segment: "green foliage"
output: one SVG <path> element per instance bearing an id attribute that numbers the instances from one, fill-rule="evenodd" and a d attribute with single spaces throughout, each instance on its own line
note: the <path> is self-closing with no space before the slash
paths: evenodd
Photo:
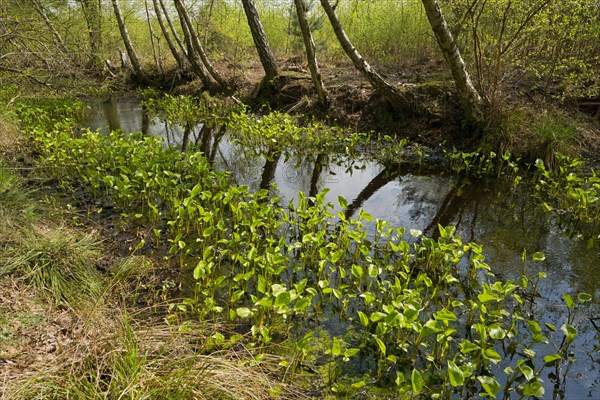
<path id="1" fill-rule="evenodd" d="M 533 133 L 537 141 L 541 142 L 541 147 L 544 153 L 543 156 L 546 165 L 553 166 L 555 162 L 555 158 L 560 154 L 569 154 L 571 148 L 575 145 L 578 135 L 577 128 L 559 115 L 547 114 L 545 113 L 540 120 L 533 128 Z"/>
<path id="2" fill-rule="evenodd" d="M 3 251 L 0 257 L 0 276 L 12 275 L 23 279 L 33 287 L 34 291 L 50 302 L 76 308 L 88 302 L 97 300 L 102 293 L 104 287 L 102 278 L 96 267 L 95 263 L 100 257 L 99 239 L 93 235 L 79 235 L 68 228 L 51 226 L 39 222 L 40 211 L 31 198 L 31 192 L 23 188 L 22 179 L 6 168 L 5 163 L 0 163 L 0 216 L 4 222 L 0 231 L 0 240 L 3 244 Z"/>
<path id="3" fill-rule="evenodd" d="M 576 235 L 594 236 L 598 234 L 597 229 L 600 218 L 600 178 L 595 170 L 587 170 L 582 167 L 584 163 L 580 160 L 558 155 L 553 168 L 547 167 L 541 159 L 535 163 L 536 171 L 536 183 L 535 188 L 538 199 L 547 211 L 553 213 L 559 217 L 560 221 L 566 225 L 569 231 Z"/>
<path id="4" fill-rule="evenodd" d="M 6 243 L 10 243 L 15 242 L 19 229 L 29 227 L 37 218 L 37 208 L 31 199 L 31 195 L 30 191 L 26 189 L 23 183 L 23 179 L 13 171 L 9 164 L 0 159 L 0 217 L 4 221 L 0 229 L 0 240 Z"/>
<path id="5" fill-rule="evenodd" d="M 482 149 L 479 149 L 472 152 L 461 152 L 454 149 L 450 152 L 446 152 L 446 156 L 450 169 L 456 173 L 467 176 L 484 177 L 492 177 L 499 178 L 506 175 L 511 177 L 515 176 L 515 184 L 519 183 L 522 178 L 517 175 L 520 170 L 519 163 L 521 159 L 512 157 L 509 151 L 499 155 L 492 151 L 487 152 Z"/>
<path id="6" fill-rule="evenodd" d="M 421 62 L 438 54 L 437 44 L 434 39 L 426 16 L 419 1 L 397 1 L 391 0 L 375 1 L 364 1 L 349 0 L 340 2 L 337 11 L 342 25 L 358 50 L 367 57 L 381 62 L 402 63 L 406 60 Z"/>
<path id="7" fill-rule="evenodd" d="M 205 92 L 200 98 L 189 96 L 181 96 L 173 97 L 166 93 L 162 99 L 157 99 L 156 93 L 151 90 L 142 91 L 143 99 L 141 105 L 146 108 L 152 113 L 162 118 L 169 123 L 179 125 L 187 129 L 191 129 L 201 122 L 210 127 L 217 127 L 222 125 L 229 120 L 229 115 L 243 107 L 238 105 L 227 105 L 218 99 L 212 97 Z"/>
<path id="8" fill-rule="evenodd" d="M 328 346 L 325 380 L 335 392 L 341 379 L 351 379 L 353 388 L 382 385 L 392 377 L 399 395 L 414 393 L 442 398 L 482 396 L 494 397 L 515 391 L 525 397 L 543 394 L 540 378 L 546 363 L 569 362 L 567 350 L 578 332 L 573 325 L 575 311 L 590 298 L 584 294 L 576 300 L 564 297 L 569 311 L 560 331 L 535 323 L 527 277 L 516 281 L 496 279 L 485 259 L 482 248 L 475 243 L 464 243 L 452 227 L 439 227 L 439 239 L 424 237 L 419 231 L 393 227 L 361 210 L 356 219 L 347 219 L 343 212 L 334 213 L 332 204 L 325 203 L 325 192 L 310 198 L 299 192 L 297 201 L 283 206 L 264 189 L 251 194 L 247 187 L 230 185 L 227 174 L 213 171 L 202 154 L 163 148 L 159 140 L 139 135 L 73 134 L 69 122 L 51 121 L 41 117 L 42 126 L 25 114 L 29 133 L 39 146 L 40 162 L 49 174 L 66 187 L 81 183 L 96 199 L 113 204 L 129 223 L 141 224 L 158 234 L 170 254 L 193 279 L 193 296 L 172 306 L 169 320 L 174 323 L 189 318 L 204 321 L 210 318 L 249 336 L 245 339 L 228 329 L 213 334 L 215 346 L 229 347 L 244 340 L 246 346 L 255 349 L 259 363 L 264 346 L 290 339 L 295 343 L 297 361 L 314 351 L 307 331 L 330 320 L 340 323 Z M 283 114 L 271 113 L 252 123 L 243 110 L 227 120 L 241 132 L 240 140 L 250 140 L 267 147 L 288 145 L 286 140 L 299 141 L 311 146 L 335 143 L 318 127 L 298 128 Z M 360 358 L 373 367 L 367 379 L 346 372 L 348 361 Z M 537 343 L 557 343 L 557 353 L 537 355 Z M 165 103 L 155 103 L 177 117 L 179 111 L 168 107 L 174 99 L 167 98 Z M 514 168 L 507 155 L 500 164 Z M 472 158 L 459 158 L 458 162 L 465 166 Z M 182 108 L 195 107 L 182 98 Z M 484 166 L 495 157 L 481 158 Z M 374 224 L 373 234 L 368 233 L 367 224 Z M 297 369 L 301 361 L 290 364 Z"/>
<path id="9" fill-rule="evenodd" d="M 80 307 L 90 301 L 96 301 L 102 293 L 104 286 L 99 272 L 94 264 L 90 264 L 90 260 L 100 259 L 99 239 L 91 235 L 80 237 L 65 228 L 55 228 L 45 231 L 40 229 L 19 238 L 20 243 L 5 252 L 0 269 L 0 275 L 12 274 L 22 277 L 43 297 L 52 302 L 74 308 Z"/>
<path id="10" fill-rule="evenodd" d="M 290 46 L 292 51 L 298 54 L 304 54 L 305 50 L 303 38 L 297 14 L 297 10 L 293 1 L 289 9 L 290 16 L 290 23 L 288 29 L 288 35 L 290 35 Z M 306 11 L 309 28 L 314 40 L 314 35 L 323 28 L 325 20 L 326 19 L 324 14 L 317 14 L 317 10 L 320 6 L 317 0 L 302 0 Z M 326 49 L 327 41 L 325 40 L 315 44 L 318 52 Z"/>
<path id="11" fill-rule="evenodd" d="M 22 127 L 35 127 L 39 129 L 46 129 L 73 128 L 81 119 L 85 112 L 85 107 L 84 103 L 78 100 L 70 98 L 31 98 L 19 100 L 16 106 L 16 112 Z"/>
<path id="12" fill-rule="evenodd" d="M 394 63 L 404 59 L 419 60 L 426 59 L 437 53 L 436 43 L 429 34 L 430 30 L 426 17 L 421 11 L 420 1 L 402 2 L 386 0 L 374 2 L 350 1 L 339 1 L 337 11 L 344 27 L 359 50 L 368 57 L 384 62 Z M 245 61 L 250 58 L 255 58 L 252 39 L 241 4 L 215 1 L 199 7 L 197 17 L 201 26 L 207 28 L 207 43 L 212 50 L 230 60 Z M 293 56 L 303 53 L 303 45 L 296 19 L 296 11 L 290 2 L 281 3 L 257 0 L 255 1 L 263 25 L 273 51 L 280 57 Z M 307 2 L 309 18 L 313 35 L 320 53 L 319 57 L 334 60 L 342 54 L 338 43 L 320 5 L 316 2 Z"/>
<path id="13" fill-rule="evenodd" d="M 555 1 L 551 0 L 519 1 L 499 0 L 475 3 L 462 0 L 451 0 L 446 7 L 445 12 L 455 36 L 459 41 L 463 54 L 473 66 L 474 75 L 483 94 L 494 106 L 503 99 L 497 96 L 503 80 L 512 85 L 522 86 L 529 91 L 533 85 L 560 97 L 594 97 L 598 95 L 598 69 L 594 67 L 598 62 L 600 55 L 598 44 L 599 34 L 598 4 L 594 0 L 572 1 Z"/>
<path id="14" fill-rule="evenodd" d="M 542 87 L 557 96 L 564 97 L 595 97 L 600 94 L 599 75 L 597 66 L 600 61 L 600 9 L 598 3 L 592 0 L 585 1 L 553 2 L 542 10 L 539 18 L 525 33 L 529 39 L 516 53 L 514 57 L 516 64 L 526 71 L 530 72 L 542 80 Z M 550 41 L 540 41 L 543 36 L 554 38 Z"/>

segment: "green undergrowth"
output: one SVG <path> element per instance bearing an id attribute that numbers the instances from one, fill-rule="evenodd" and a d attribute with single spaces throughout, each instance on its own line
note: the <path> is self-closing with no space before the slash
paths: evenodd
<path id="1" fill-rule="evenodd" d="M 366 147 L 369 143 L 369 135 L 362 133 L 352 133 L 345 129 L 325 126 L 315 121 L 307 121 L 300 125 L 297 119 L 287 114 L 276 111 L 267 112 L 258 116 L 253 113 L 244 105 L 226 105 L 221 101 L 206 95 L 201 98 L 196 98 L 189 96 L 173 96 L 165 95 L 158 100 L 154 93 L 144 93 L 143 105 L 156 115 L 171 123 L 179 125 L 188 130 L 201 123 L 211 128 L 225 128 L 232 134 L 234 140 L 242 145 L 252 146 L 255 152 L 264 152 L 281 153 L 302 143 L 302 149 L 306 154 L 323 152 L 344 150 L 351 151 L 361 145 Z"/>
<path id="2" fill-rule="evenodd" d="M 533 195 L 538 204 L 547 212 L 552 214 L 568 234 L 588 238 L 600 238 L 600 179 L 595 169 L 588 167 L 583 160 L 558 153 L 553 153 L 552 163 L 538 158 L 533 164 L 524 163 L 507 152 L 499 155 L 492 151 L 488 152 L 478 150 L 473 152 L 463 152 L 453 151 L 447 153 L 448 167 L 459 175 L 480 178 L 507 179 L 513 183 L 513 190 L 523 182 L 533 187 Z"/>
<path id="3" fill-rule="evenodd" d="M 600 224 L 600 178 L 594 169 L 585 168 L 582 160 L 559 155 L 554 168 L 548 168 L 540 159 L 535 165 L 535 194 L 545 210 L 558 216 L 560 222 L 565 225 L 569 233 L 576 236 L 600 238 L 600 232 L 598 228 Z"/>
<path id="4" fill-rule="evenodd" d="M 186 332 L 209 331 L 204 338 L 210 351 L 229 351 L 243 345 L 252 354 L 254 367 L 259 368 L 270 359 L 268 348 L 284 346 L 289 354 L 278 363 L 284 379 L 294 381 L 296 376 L 315 375 L 320 397 L 328 393 L 343 397 L 382 390 L 399 397 L 448 398 L 497 397 L 516 393 L 521 397 L 544 396 L 542 377 L 549 369 L 562 378 L 574 361 L 571 350 L 577 334 L 574 318 L 591 299 L 591 295 L 564 296 L 566 314 L 550 322 L 533 300 L 540 276 L 500 281 L 486 262 L 483 249 L 476 243 L 464 243 L 452 227 L 440 227 L 436 238 L 426 237 L 419 231 L 393 226 L 362 211 L 351 220 L 324 201 L 325 192 L 309 198 L 300 192 L 298 201 L 283 205 L 265 190 L 250 192 L 247 187 L 231 185 L 227 173 L 214 171 L 201 153 L 164 148 L 161 140 L 140 135 L 78 133 L 68 115 L 55 119 L 41 108 L 21 114 L 22 122 L 39 155 L 39 167 L 67 191 L 77 191 L 92 203 L 112 205 L 126 226 L 143 226 L 148 234 L 140 240 L 137 249 L 165 250 L 188 276 L 186 300 L 172 302 L 167 321 Z M 299 128 L 281 114 L 270 114 L 251 124 L 242 111 L 227 120 L 249 139 L 267 145 L 301 140 L 306 146 L 323 146 L 340 141 L 323 142 L 318 127 Z M 522 261 L 530 268 L 545 257 L 538 253 Z M 339 197 L 339 205 L 345 209 L 348 201 Z M 209 321 L 218 328 L 206 330 Z M 77 106 L 64 112 L 78 113 Z M 516 168 L 507 161 L 507 169 Z"/>
<path id="5" fill-rule="evenodd" d="M 273 379 L 262 369 L 257 369 L 243 363 L 245 359 L 253 360 L 248 353 L 241 350 L 217 354 L 196 350 L 205 337 L 193 332 L 184 332 L 155 320 L 153 310 L 162 308 L 160 295 L 130 292 L 148 291 L 153 285 L 152 263 L 146 257 L 107 255 L 107 246 L 112 239 L 101 240 L 96 230 L 82 222 L 81 213 L 71 205 L 66 205 L 41 165 L 27 166 L 0 160 L 0 358 L 2 365 L 3 383 L 0 395 L 3 399 L 90 399 L 94 398 L 167 399 L 266 399 L 278 394 L 286 398 L 304 398 L 301 392 Z M 56 114 L 47 118 L 30 110 L 22 116 L 47 123 L 57 129 L 73 125 Z M 63 112 L 73 111 L 73 121 L 79 112 L 79 104 L 60 106 Z M 156 299 L 151 310 L 140 307 L 152 298 Z"/>

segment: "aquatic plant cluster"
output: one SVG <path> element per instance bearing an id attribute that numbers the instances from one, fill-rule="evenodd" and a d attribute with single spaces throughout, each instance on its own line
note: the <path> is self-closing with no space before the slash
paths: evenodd
<path id="1" fill-rule="evenodd" d="M 464 243 L 452 227 L 439 227 L 439 239 L 427 238 L 419 231 L 394 227 L 361 211 L 356 219 L 349 219 L 324 202 L 324 192 L 310 198 L 300 193 L 298 201 L 283 205 L 266 190 L 250 192 L 247 187 L 231 185 L 227 173 L 215 171 L 201 153 L 164 148 L 160 139 L 135 134 L 125 135 L 115 132 L 105 136 L 92 132 L 77 132 L 74 122 L 81 109 L 81 103 L 54 104 L 52 109 L 25 103 L 20 108 L 20 119 L 35 145 L 43 171 L 69 190 L 81 190 L 101 204 L 111 203 L 127 224 L 143 224 L 153 236 L 153 243 L 143 241 L 140 246 L 159 246 L 168 242 L 168 253 L 194 280 L 193 294 L 173 307 L 169 321 L 186 326 L 184 320 L 219 321 L 225 328 L 210 335 L 214 348 L 227 347 L 241 343 L 255 351 L 259 363 L 267 345 L 288 343 L 293 353 L 281 364 L 287 378 L 306 373 L 309 362 L 317 365 L 325 389 L 340 394 L 358 393 L 369 388 L 385 388 L 402 396 L 434 398 L 510 397 L 514 392 L 523 397 L 545 395 L 541 377 L 545 368 L 555 371 L 557 388 L 564 384 L 565 375 L 574 359 L 569 349 L 577 334 L 574 319 L 581 306 L 591 301 L 591 295 L 563 296 L 568 312 L 563 321 L 541 321 L 533 302 L 539 277 L 502 281 L 495 277 L 478 243 Z M 270 114 L 257 119 L 242 110 L 229 117 L 226 123 L 239 129 L 248 140 L 263 140 L 267 146 L 287 140 L 302 142 L 303 146 L 338 146 L 359 145 L 357 137 L 339 141 L 324 128 L 300 129 L 283 114 Z M 364 224 L 375 223 L 375 235 L 369 236 Z M 537 253 L 525 263 L 541 261 L 544 255 Z M 346 199 L 338 198 L 340 207 L 347 207 Z M 322 328 L 335 320 L 336 329 Z"/>
<path id="2" fill-rule="evenodd" d="M 353 152 L 359 148 L 363 149 L 372 143 L 370 134 L 353 132 L 343 128 L 325 126 L 318 121 L 308 120 L 302 125 L 298 124 L 297 119 L 279 111 L 270 111 L 258 117 L 243 104 L 227 104 L 206 94 L 200 99 L 189 96 L 172 96 L 165 94 L 158 99 L 155 92 L 141 91 L 143 98 L 142 104 L 147 110 L 171 124 L 176 124 L 189 131 L 201 121 L 209 128 L 225 128 L 234 133 L 233 140 L 242 145 L 251 145 L 258 153 L 281 153 L 296 147 L 302 142 L 302 153 L 341 152 Z"/>
<path id="3" fill-rule="evenodd" d="M 542 159 L 537 159 L 533 165 L 523 164 L 520 159 L 515 159 L 509 152 L 499 155 L 492 151 L 487 152 L 480 150 L 472 152 L 462 152 L 454 150 L 446 153 L 448 167 L 454 172 L 461 175 L 482 178 L 498 178 L 503 177 L 512 181 L 514 190 L 524 179 L 532 184 L 535 198 L 544 210 L 554 215 L 567 234 L 587 238 L 600 239 L 600 178 L 594 168 L 586 168 L 583 160 L 556 153 L 553 165 L 549 167 Z"/>
<path id="4" fill-rule="evenodd" d="M 598 223 L 600 219 L 600 178 L 594 169 L 584 170 L 582 161 L 559 155 L 557 165 L 552 169 L 547 168 L 541 160 L 535 163 L 536 171 L 536 193 L 541 203 L 547 211 L 557 214 L 563 223 L 567 225 L 573 234 L 599 238 Z"/>

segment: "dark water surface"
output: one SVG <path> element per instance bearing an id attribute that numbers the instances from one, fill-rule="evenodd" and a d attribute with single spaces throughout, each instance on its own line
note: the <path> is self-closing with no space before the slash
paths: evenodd
<path id="1" fill-rule="evenodd" d="M 564 397 L 552 397 L 553 383 L 543 375 L 547 398 L 582 399 L 600 399 L 600 354 L 593 348 L 599 345 L 597 332 L 588 317 L 600 317 L 600 244 L 595 240 L 568 237 L 562 228 L 532 200 L 530 191 L 524 184 L 516 191 L 497 183 L 459 182 L 450 175 L 420 172 L 418 168 L 388 169 L 374 161 L 366 159 L 350 159 L 342 155 L 320 155 L 302 156 L 292 152 L 268 160 L 253 149 L 244 148 L 231 140 L 228 132 L 208 132 L 200 124 L 186 137 L 182 128 L 145 114 L 136 99 L 124 99 L 116 101 L 90 104 L 88 123 L 89 129 L 104 132 L 119 129 L 125 132 L 140 132 L 163 138 L 166 146 L 181 146 L 185 142 L 197 144 L 217 169 L 229 171 L 234 181 L 255 190 L 276 185 L 277 194 L 284 204 L 297 198 L 297 191 L 312 195 L 329 188 L 326 196 L 339 212 L 338 195 L 348 200 L 346 216 L 357 215 L 361 208 L 374 217 L 388 221 L 394 226 L 405 226 L 409 229 L 418 229 L 431 236 L 436 234 L 438 225 L 455 225 L 464 242 L 473 241 L 482 244 L 487 261 L 498 278 L 515 280 L 525 271 L 533 277 L 540 270 L 549 276 L 540 282 L 540 308 L 544 313 L 543 321 L 552 320 L 560 326 L 564 321 L 551 317 L 562 310 L 561 293 L 587 292 L 595 298 L 591 316 L 583 316 L 575 323 L 579 327 L 577 362 L 569 374 Z M 522 257 L 524 250 L 529 256 L 536 252 L 544 252 L 547 260 L 523 266 Z"/>

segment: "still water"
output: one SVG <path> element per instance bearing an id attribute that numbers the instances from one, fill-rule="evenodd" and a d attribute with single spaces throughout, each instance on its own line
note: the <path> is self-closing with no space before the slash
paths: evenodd
<path id="1" fill-rule="evenodd" d="M 555 316 L 560 310 L 560 294 L 585 292 L 593 295 L 595 301 L 590 315 L 580 316 L 577 362 L 568 377 L 564 399 L 600 399 L 600 361 L 598 333 L 591 320 L 600 326 L 600 245 L 597 240 L 569 237 L 561 227 L 533 201 L 525 184 L 515 191 L 498 183 L 471 182 L 459 181 L 450 175 L 412 167 L 387 168 L 372 160 L 360 157 L 351 159 L 344 155 L 330 154 L 300 155 L 292 151 L 266 158 L 257 150 L 240 146 L 227 131 L 209 131 L 200 124 L 186 136 L 182 128 L 146 114 L 136 99 L 122 99 L 109 102 L 90 103 L 87 124 L 89 128 L 103 133 L 118 129 L 126 133 L 139 131 L 164 139 L 165 146 L 187 146 L 188 142 L 197 145 L 217 169 L 229 171 L 234 181 L 251 189 L 270 188 L 283 204 L 296 199 L 299 190 L 310 196 L 328 188 L 326 199 L 334 204 L 335 211 L 343 211 L 348 216 L 357 215 L 360 209 L 395 226 L 404 226 L 408 229 L 418 229 L 431 236 L 437 235 L 437 225 L 455 225 L 464 242 L 475 241 L 483 246 L 487 261 L 500 279 L 517 279 L 524 271 L 533 276 L 542 271 L 548 275 L 539 285 L 540 298 L 538 302 L 545 318 L 553 319 L 559 327 L 562 323 Z M 546 261 L 522 263 L 523 252 L 529 255 L 542 251 L 546 256 Z M 348 207 L 342 210 L 338 203 L 338 195 L 348 200 Z M 552 384 L 548 378 L 544 383 L 548 398 L 553 391 Z"/>

